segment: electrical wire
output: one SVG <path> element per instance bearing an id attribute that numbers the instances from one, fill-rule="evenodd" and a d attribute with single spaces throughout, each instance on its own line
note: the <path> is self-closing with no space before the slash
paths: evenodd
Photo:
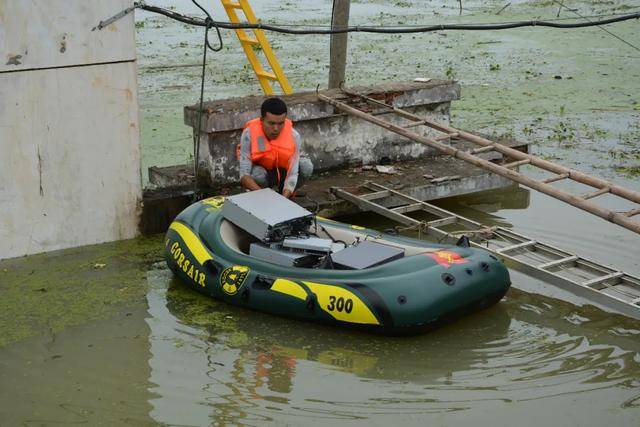
<path id="1" fill-rule="evenodd" d="M 596 26 L 611 36 L 615 38 L 636 50 L 640 52 L 640 48 L 634 45 L 628 41 L 613 33 L 599 25 Z M 561 9 L 564 8 L 575 14 L 582 19 L 589 21 L 589 19 L 585 17 L 575 10 L 568 7 L 564 4 L 564 1 L 560 2 L 557 0 L 552 0 L 559 5 L 559 9 L 558 14 L 559 15 Z"/>
<path id="2" fill-rule="evenodd" d="M 581 19 L 590 19 L 610 17 L 626 16 L 630 13 L 601 13 L 603 14 L 588 15 L 584 15 L 581 17 L 565 17 L 542 19 L 538 19 L 537 21 L 553 22 L 574 21 Z M 329 29 L 332 28 L 332 23 L 326 24 L 300 24 L 288 22 L 279 22 L 281 23 L 269 22 L 268 20 L 264 22 L 284 28 L 325 28 Z M 380 24 L 373 26 L 377 28 L 414 28 L 423 27 L 425 24 L 394 24 L 392 25 Z M 480 24 L 487 25 L 496 25 L 500 24 L 521 22 L 523 21 L 501 21 L 493 22 L 478 23 L 479 26 Z M 639 5 L 636 9 L 640 9 Z"/>
<path id="3" fill-rule="evenodd" d="M 349 26 L 341 28 L 330 28 L 326 29 L 320 28 L 313 29 L 308 27 L 303 29 L 287 28 L 282 25 L 273 25 L 261 23 L 234 23 L 218 21 L 209 21 L 183 15 L 176 12 L 157 7 L 144 4 L 137 4 L 140 9 L 161 14 L 184 23 L 199 26 L 214 26 L 218 29 L 236 29 L 252 30 L 256 29 L 287 34 L 306 35 L 340 34 L 356 32 L 390 34 L 398 34 L 421 33 L 450 30 L 473 31 L 501 30 L 525 27 L 546 27 L 564 29 L 581 28 L 604 25 L 640 18 L 640 12 L 619 15 L 606 19 L 574 23 L 562 23 L 557 20 L 536 20 L 494 23 L 484 24 L 480 23 L 460 24 L 441 24 L 425 26 Z"/>
<path id="4" fill-rule="evenodd" d="M 198 190 L 199 160 L 199 155 L 202 130 L 201 127 L 202 123 L 203 109 L 204 88 L 206 67 L 207 49 L 210 49 L 215 52 L 221 51 L 223 47 L 223 43 L 220 30 L 215 24 L 211 16 L 196 0 L 192 0 L 193 3 L 204 12 L 207 17 L 204 21 L 205 23 L 205 30 L 203 52 L 200 94 L 197 131 L 194 134 L 194 182 L 193 197 L 194 201 L 198 200 L 200 196 Z M 215 48 L 210 45 L 208 38 L 208 33 L 210 26 L 214 26 L 216 29 L 219 41 L 219 45 Z"/>

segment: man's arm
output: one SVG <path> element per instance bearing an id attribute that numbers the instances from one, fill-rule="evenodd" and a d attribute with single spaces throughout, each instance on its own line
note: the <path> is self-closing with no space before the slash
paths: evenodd
<path id="1" fill-rule="evenodd" d="M 283 196 L 289 198 L 295 190 L 297 184 L 299 171 L 299 164 L 301 149 L 301 137 L 299 133 L 294 129 L 292 130 L 293 134 L 296 148 L 294 153 L 291 157 L 289 161 L 289 167 L 288 172 L 283 190 Z"/>
<path id="2" fill-rule="evenodd" d="M 251 159 L 251 141 L 249 128 L 248 128 L 243 131 L 241 138 L 240 145 L 239 174 L 241 187 L 252 191 L 262 189 L 254 180 L 251 175 L 252 164 Z"/>

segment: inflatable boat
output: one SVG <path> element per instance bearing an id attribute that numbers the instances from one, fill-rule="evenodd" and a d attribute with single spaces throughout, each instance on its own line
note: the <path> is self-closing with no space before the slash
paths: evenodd
<path id="1" fill-rule="evenodd" d="M 462 246 L 441 245 L 415 239 L 382 233 L 369 229 L 317 217 L 269 189 L 237 196 L 209 198 L 193 204 L 177 216 L 166 233 L 165 255 L 168 266 L 185 284 L 202 293 L 235 305 L 278 315 L 342 327 L 351 327 L 393 335 L 405 335 L 421 333 L 497 303 L 511 286 L 507 269 L 495 256 L 483 250 Z M 268 225 L 268 216 L 275 211 L 289 213 L 293 219 Z M 243 210 L 242 202 L 250 199 L 254 207 Z M 262 193 L 263 200 L 254 199 Z"/>

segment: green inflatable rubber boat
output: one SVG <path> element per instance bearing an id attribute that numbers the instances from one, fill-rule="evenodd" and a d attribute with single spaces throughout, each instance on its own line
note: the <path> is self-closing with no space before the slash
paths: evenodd
<path id="1" fill-rule="evenodd" d="M 405 335 L 421 333 L 457 319 L 471 312 L 486 308 L 500 301 L 510 287 L 510 278 L 506 267 L 492 254 L 476 248 L 432 244 L 424 241 L 387 234 L 314 216 L 306 231 L 307 236 L 297 236 L 294 242 L 329 242 L 333 246 L 324 253 L 294 249 L 283 252 L 277 242 L 268 245 L 227 219 L 223 213 L 225 197 L 213 197 L 193 204 L 177 216 L 166 233 L 165 255 L 168 266 L 185 284 L 202 293 L 235 305 L 278 315 L 342 327 L 351 327 L 393 335 Z M 255 248 L 270 254 L 296 256 L 295 266 L 251 255 Z M 361 254 L 383 258 L 377 262 L 359 258 Z"/>

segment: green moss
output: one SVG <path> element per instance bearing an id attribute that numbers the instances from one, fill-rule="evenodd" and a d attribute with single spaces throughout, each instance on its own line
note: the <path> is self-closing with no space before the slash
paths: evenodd
<path id="1" fill-rule="evenodd" d="M 625 175 L 628 177 L 634 178 L 636 177 L 640 177 L 640 166 L 619 166 L 615 167 L 616 171 Z"/>
<path id="2" fill-rule="evenodd" d="M 0 262 L 0 347 L 27 337 L 44 333 L 54 333 L 68 326 L 107 317 L 128 308 L 145 303 L 146 287 L 146 272 L 150 264 L 161 259 L 162 235 L 149 238 L 143 238 L 114 243 L 84 247 L 7 260 Z"/>

